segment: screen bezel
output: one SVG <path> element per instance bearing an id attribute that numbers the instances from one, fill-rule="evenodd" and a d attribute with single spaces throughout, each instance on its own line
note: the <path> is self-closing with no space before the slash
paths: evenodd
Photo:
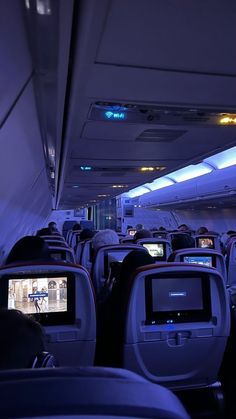
<path id="1" fill-rule="evenodd" d="M 169 324 L 182 323 L 205 322 L 209 322 L 212 314 L 211 309 L 210 282 L 209 275 L 205 273 L 190 273 L 184 272 L 177 275 L 168 273 L 148 275 L 145 278 L 145 310 L 146 314 L 145 325 L 152 325 L 156 324 L 158 325 Z M 203 300 L 203 309 L 166 311 L 153 311 L 152 286 L 152 280 L 156 279 L 160 279 L 167 280 L 173 278 L 184 278 L 188 279 L 191 274 L 191 278 L 199 278 L 201 281 Z"/>
<path id="2" fill-rule="evenodd" d="M 204 236 L 206 237 L 200 236 L 202 237 L 197 237 L 197 248 L 204 249 L 215 249 L 215 242 L 214 238 L 209 236 Z M 206 240 L 204 239 L 212 240 L 213 244 L 213 246 L 211 247 L 201 247 L 199 244 L 200 240 Z"/>
<path id="3" fill-rule="evenodd" d="M 202 253 L 194 254 L 188 253 L 190 254 L 185 254 L 180 256 L 180 261 L 186 263 L 191 264 L 191 262 L 188 262 L 184 261 L 184 258 L 187 257 L 193 257 L 191 258 L 198 257 L 211 257 L 212 259 L 212 266 L 202 264 L 192 263 L 195 265 L 207 267 L 212 267 L 216 268 L 216 256 L 213 254 L 206 254 Z"/>
<path id="4" fill-rule="evenodd" d="M 159 261 L 165 261 L 166 259 L 166 245 L 167 244 L 163 243 L 147 242 L 142 244 L 148 252 L 153 258 L 154 260 Z M 150 245 L 148 244 L 153 245 L 162 245 L 163 247 L 163 256 L 152 256 L 149 252 L 149 250 L 144 246 L 146 245 Z"/>
<path id="5" fill-rule="evenodd" d="M 108 258 L 110 254 L 114 254 L 122 252 L 126 252 L 126 254 L 123 259 L 127 256 L 127 254 L 131 252 L 134 249 L 109 249 L 111 250 L 106 250 L 104 253 L 104 278 L 108 278 L 109 276 L 109 268 L 110 266 L 108 262 Z M 122 263 L 121 261 L 120 263 Z"/>
<path id="6" fill-rule="evenodd" d="M 0 292 L 1 296 L 0 301 L 1 306 L 8 309 L 8 294 L 9 280 L 13 279 L 21 279 L 48 278 L 56 278 L 67 277 L 67 311 L 60 312 L 38 313 L 24 313 L 34 317 L 37 321 L 43 325 L 54 325 L 75 324 L 75 278 L 74 274 L 67 272 L 41 273 L 43 272 L 37 273 L 39 274 L 29 272 L 29 273 L 20 274 L 4 275 L 1 279 L 1 285 Z"/>

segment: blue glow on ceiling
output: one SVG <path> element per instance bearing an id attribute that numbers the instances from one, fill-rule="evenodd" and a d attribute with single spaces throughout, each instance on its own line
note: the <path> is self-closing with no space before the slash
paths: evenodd
<path id="1" fill-rule="evenodd" d="M 90 166 L 80 166 L 81 171 L 91 171 L 92 169 L 92 167 Z"/>
<path id="2" fill-rule="evenodd" d="M 167 187 L 175 183 L 179 183 L 188 180 L 196 178 L 209 173 L 217 169 L 222 169 L 236 164 L 236 146 L 229 149 L 214 155 L 205 159 L 199 164 L 186 166 L 186 167 L 173 172 L 167 175 L 154 180 L 153 182 L 144 184 L 129 191 L 124 194 L 127 197 L 134 198 L 142 195 L 148 192 Z"/>
<path id="3" fill-rule="evenodd" d="M 109 120 L 124 120 L 126 118 L 126 114 L 124 112 L 120 112 L 106 111 L 104 114 L 106 119 Z"/>

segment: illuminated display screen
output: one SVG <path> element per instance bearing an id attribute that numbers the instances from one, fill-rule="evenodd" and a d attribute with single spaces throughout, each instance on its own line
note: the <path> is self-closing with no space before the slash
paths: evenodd
<path id="1" fill-rule="evenodd" d="M 105 278 L 108 278 L 111 265 L 113 262 L 117 262 L 122 263 L 122 262 L 125 257 L 132 249 L 131 250 L 121 251 L 123 250 L 118 250 L 108 251 L 104 256 L 104 274 Z"/>
<path id="2" fill-rule="evenodd" d="M 19 278 L 9 279 L 8 286 L 8 309 L 17 309 L 27 314 L 44 313 L 50 313 L 67 312 L 67 277 L 62 276 L 60 277 L 49 277 Z"/>
<path id="3" fill-rule="evenodd" d="M 213 249 L 214 247 L 214 243 L 212 238 L 206 237 L 207 238 L 203 237 L 205 238 L 198 238 L 197 241 L 197 247 L 204 248 L 209 248 Z"/>
<path id="4" fill-rule="evenodd" d="M 182 277 L 163 277 L 161 278 L 152 276 L 146 277 L 145 284 L 146 312 L 146 324 L 167 324 L 184 322 L 209 321 L 211 314 L 210 291 L 209 281 L 206 276 L 194 276 L 188 277 L 186 273 L 180 276 Z"/>
<path id="5" fill-rule="evenodd" d="M 129 229 L 128 231 L 128 235 L 133 236 L 136 234 L 136 229 Z"/>
<path id="6" fill-rule="evenodd" d="M 206 266 L 211 267 L 213 266 L 212 259 L 212 257 L 210 256 L 197 256 L 193 255 L 195 256 L 184 256 L 183 259 L 184 262 L 189 263 L 198 264 Z"/>
<path id="7" fill-rule="evenodd" d="M 146 243 L 142 246 L 145 247 L 148 251 L 151 256 L 155 258 L 163 258 L 164 254 L 164 247 L 163 243 Z"/>

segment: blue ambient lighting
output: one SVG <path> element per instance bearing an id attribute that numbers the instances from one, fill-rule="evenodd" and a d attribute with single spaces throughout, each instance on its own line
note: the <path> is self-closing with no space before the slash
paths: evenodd
<path id="1" fill-rule="evenodd" d="M 126 116 L 124 112 L 120 112 L 106 111 L 105 114 L 106 119 L 111 120 L 124 120 Z"/>
<path id="2" fill-rule="evenodd" d="M 91 171 L 92 169 L 92 167 L 90 166 L 80 166 L 81 171 Z"/>

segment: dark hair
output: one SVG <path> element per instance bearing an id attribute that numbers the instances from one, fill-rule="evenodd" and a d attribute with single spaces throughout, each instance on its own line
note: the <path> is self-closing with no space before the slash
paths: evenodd
<path id="1" fill-rule="evenodd" d="M 72 231 L 76 231 L 81 230 L 81 225 L 79 223 L 75 223 L 72 228 Z"/>
<path id="2" fill-rule="evenodd" d="M 150 230 L 142 229 L 143 230 L 138 230 L 134 236 L 134 241 L 145 238 L 152 238 L 153 236 Z"/>
<path id="3" fill-rule="evenodd" d="M 7 369 L 30 368 L 36 355 L 44 350 L 44 337 L 42 329 L 39 323 L 38 323 L 31 317 L 24 314 L 18 310 L 14 310 L 0 309 L 0 335 L 1 339 L 0 352 L 0 369 Z"/>
<path id="4" fill-rule="evenodd" d="M 135 249 L 127 254 L 123 260 L 121 264 L 119 277 L 118 277 L 114 286 L 112 290 L 112 293 L 116 293 L 118 289 L 122 294 L 123 287 L 125 287 L 128 280 L 131 276 L 134 271 L 139 267 L 155 263 L 155 261 L 153 258 L 147 251 L 139 249 Z"/>
<path id="5" fill-rule="evenodd" d="M 199 227 L 196 233 L 199 235 L 203 234 L 208 233 L 208 229 L 204 226 L 200 226 L 202 227 Z"/>
<path id="6" fill-rule="evenodd" d="M 36 236 L 40 236 L 38 237 L 43 236 L 52 235 L 52 231 L 51 229 L 47 227 L 48 228 L 43 228 L 37 231 Z"/>
<path id="7" fill-rule="evenodd" d="M 34 236 L 25 236 L 16 242 L 9 254 L 5 263 L 8 264 L 16 262 L 36 260 L 51 260 L 50 254 L 47 243 L 40 237 Z"/>
<path id="8" fill-rule="evenodd" d="M 184 248 L 191 248 L 195 247 L 195 242 L 193 238 L 188 234 L 181 233 L 179 234 L 175 234 L 171 242 L 172 248 L 173 251 Z"/>
<path id="9" fill-rule="evenodd" d="M 80 240 L 82 241 L 84 240 L 93 238 L 94 234 L 95 236 L 95 231 L 89 230 L 91 229 L 85 228 L 87 229 L 83 229 L 80 234 Z"/>

